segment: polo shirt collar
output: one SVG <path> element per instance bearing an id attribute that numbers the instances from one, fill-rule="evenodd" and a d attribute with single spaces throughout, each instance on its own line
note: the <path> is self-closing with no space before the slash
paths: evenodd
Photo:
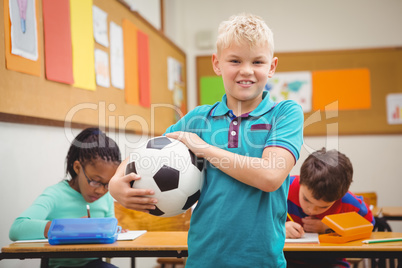
<path id="1" fill-rule="evenodd" d="M 247 114 L 250 116 L 260 116 L 264 114 L 275 106 L 275 103 L 270 99 L 270 95 L 268 91 L 264 91 L 262 96 L 262 100 L 260 104 L 258 105 L 256 109 Z M 231 112 L 231 111 L 227 106 L 227 98 L 226 94 L 224 94 L 221 101 L 218 104 L 212 112 L 212 116 L 222 116 L 227 114 Z"/>
<path id="2" fill-rule="evenodd" d="M 270 93 L 267 91 L 263 91 L 262 100 L 260 104 L 258 105 L 256 109 L 249 113 L 249 116 L 260 116 L 266 113 L 272 109 L 276 104 L 270 98 Z"/>

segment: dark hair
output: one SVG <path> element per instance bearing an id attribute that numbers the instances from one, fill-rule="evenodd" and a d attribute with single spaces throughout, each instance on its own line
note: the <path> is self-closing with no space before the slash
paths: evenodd
<path id="1" fill-rule="evenodd" d="M 318 200 L 323 200 L 326 202 L 333 202 L 343 197 L 347 192 L 353 180 L 353 168 L 349 158 L 336 150 L 325 151 L 327 150 L 323 148 L 309 155 L 302 165 L 300 175 L 300 185 L 304 185 L 311 191 L 314 198 Z"/>
<path id="2" fill-rule="evenodd" d="M 121 162 L 121 158 L 120 151 L 118 146 L 113 139 L 110 138 L 103 132 L 98 128 L 87 128 L 78 134 L 72 143 L 67 154 L 66 161 L 66 174 L 70 175 L 73 180 L 77 175 L 74 169 L 73 165 L 76 160 L 80 162 L 84 165 L 87 163 L 99 158 L 107 161 L 119 163 Z"/>

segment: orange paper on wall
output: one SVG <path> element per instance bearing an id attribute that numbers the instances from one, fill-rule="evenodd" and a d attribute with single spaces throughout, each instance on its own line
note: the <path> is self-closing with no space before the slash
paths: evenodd
<path id="1" fill-rule="evenodd" d="M 138 62 L 138 51 L 137 32 L 138 30 L 136 26 L 128 20 L 124 19 L 122 24 L 123 30 L 123 42 L 124 52 L 125 74 L 125 99 L 127 104 L 139 105 L 139 85 Z"/>
<path id="2" fill-rule="evenodd" d="M 370 76 L 369 69 L 363 68 L 365 69 L 351 69 L 339 70 L 317 71 L 312 72 L 312 79 L 313 93 L 312 102 L 313 110 L 333 110 L 330 106 L 330 104 L 338 101 L 338 110 L 345 110 L 368 109 L 371 107 Z"/>
<path id="3" fill-rule="evenodd" d="M 4 19 L 5 47 L 6 65 L 7 69 L 37 76 L 40 76 L 41 66 L 41 49 L 39 39 L 40 38 L 39 34 L 37 39 L 38 55 L 38 60 L 34 61 L 17 55 L 11 54 L 11 29 L 9 9 L 9 0 L 4 0 Z M 36 25 L 36 30 L 38 34 L 39 32 L 39 28 L 38 5 L 38 1 L 35 1 L 36 20 L 37 24 Z"/>
<path id="4" fill-rule="evenodd" d="M 52 0 L 42 0 L 43 10 L 44 44 L 45 42 L 45 56 L 46 78 L 49 80 L 70 84 L 74 82 L 73 76 L 72 55 L 70 21 L 70 13 L 69 0 L 60 0 L 56 1 Z"/>
<path id="5" fill-rule="evenodd" d="M 139 30 L 137 31 L 138 43 L 138 67 L 139 81 L 140 101 L 140 105 L 146 107 L 150 107 L 150 75 L 149 52 L 149 40 L 148 35 Z"/>

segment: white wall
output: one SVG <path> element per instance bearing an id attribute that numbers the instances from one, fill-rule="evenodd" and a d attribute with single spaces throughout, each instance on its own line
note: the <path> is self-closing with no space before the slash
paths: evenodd
<path id="1" fill-rule="evenodd" d="M 162 25 L 161 24 L 161 11 L 160 0 L 123 0 L 124 2 L 130 6 L 131 10 L 136 11 L 145 19 L 150 23 L 157 29 L 160 30 Z"/>
<path id="2" fill-rule="evenodd" d="M 196 107 L 196 87 L 195 56 L 200 55 L 210 55 L 214 50 L 198 50 L 195 45 L 195 34 L 199 31 L 212 31 L 214 37 L 219 23 L 233 14 L 245 11 L 259 15 L 265 19 L 275 34 L 276 52 L 402 46 L 402 1 L 396 0 L 344 0 L 332 1 L 310 0 L 288 0 L 284 1 L 252 0 L 245 1 L 237 0 L 165 0 L 165 28 L 167 35 L 187 53 L 189 101 L 190 108 Z M 13 220 L 48 186 L 60 181 L 64 175 L 64 160 L 69 146 L 69 142 L 63 128 L 26 125 L 0 122 L 0 209 L 1 213 L 0 226 L 0 247 L 9 244 L 8 231 Z M 380 206 L 402 206 L 402 200 L 400 196 L 402 167 L 401 163 L 402 135 L 382 136 L 369 136 L 312 137 L 305 138 L 300 161 L 293 170 L 293 174 L 297 174 L 301 163 L 310 151 L 331 144 L 350 157 L 354 165 L 355 175 L 351 190 L 356 191 L 374 191 L 378 193 Z M 2 260 L 0 267 L 38 267 L 39 262 L 34 260 Z M 129 150 L 128 145 L 142 138 L 134 135 L 121 136 L 117 135 L 116 139 L 125 156 Z M 139 268 L 153 268 L 156 261 L 152 260 L 137 262 Z M 120 267 L 128 267 L 128 260 L 112 259 Z M 392 226 L 395 231 L 402 232 L 402 225 L 395 222 Z"/>

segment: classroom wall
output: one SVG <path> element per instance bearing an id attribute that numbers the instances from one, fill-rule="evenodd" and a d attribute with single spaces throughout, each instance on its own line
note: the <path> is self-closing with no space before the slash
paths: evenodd
<path id="1" fill-rule="evenodd" d="M 282 52 L 369 48 L 376 47 L 402 46 L 402 18 L 400 14 L 402 10 L 402 2 L 394 0 L 347 0 L 331 1 L 309 0 L 300 1 L 296 0 L 281 1 L 265 0 L 251 0 L 247 1 L 235 0 L 165 0 L 165 30 L 167 35 L 187 53 L 189 106 L 193 108 L 196 104 L 195 56 L 200 55 L 210 55 L 214 50 L 196 48 L 195 36 L 198 31 L 212 31 L 214 40 L 219 22 L 236 13 L 247 11 L 262 16 L 268 23 L 275 35 L 276 51 Z M 13 220 L 48 186 L 56 183 L 64 177 L 64 161 L 70 142 L 64 128 L 0 122 L 0 209 L 1 213 L 0 224 L 0 247 L 9 244 L 8 231 Z M 300 160 L 293 170 L 292 174 L 297 174 L 301 163 L 311 151 L 326 146 L 339 149 L 350 157 L 354 165 L 355 172 L 354 181 L 351 189 L 355 191 L 374 191 L 378 193 L 380 206 L 402 206 L 402 200 L 400 196 L 402 167 L 400 163 L 402 147 L 402 135 L 393 135 L 381 136 L 365 135 L 367 136 L 305 137 Z M 119 134 L 115 136 L 124 156 L 128 153 L 132 145 L 141 141 L 141 136 Z M 38 267 L 39 260 L 2 260 L 0 267 Z M 143 268 L 150 268 L 155 266 L 154 259 L 140 259 L 136 266 Z M 128 260 L 112 260 L 121 267 L 128 267 Z M 402 225 L 396 222 L 391 225 L 395 231 L 402 232 Z"/>

